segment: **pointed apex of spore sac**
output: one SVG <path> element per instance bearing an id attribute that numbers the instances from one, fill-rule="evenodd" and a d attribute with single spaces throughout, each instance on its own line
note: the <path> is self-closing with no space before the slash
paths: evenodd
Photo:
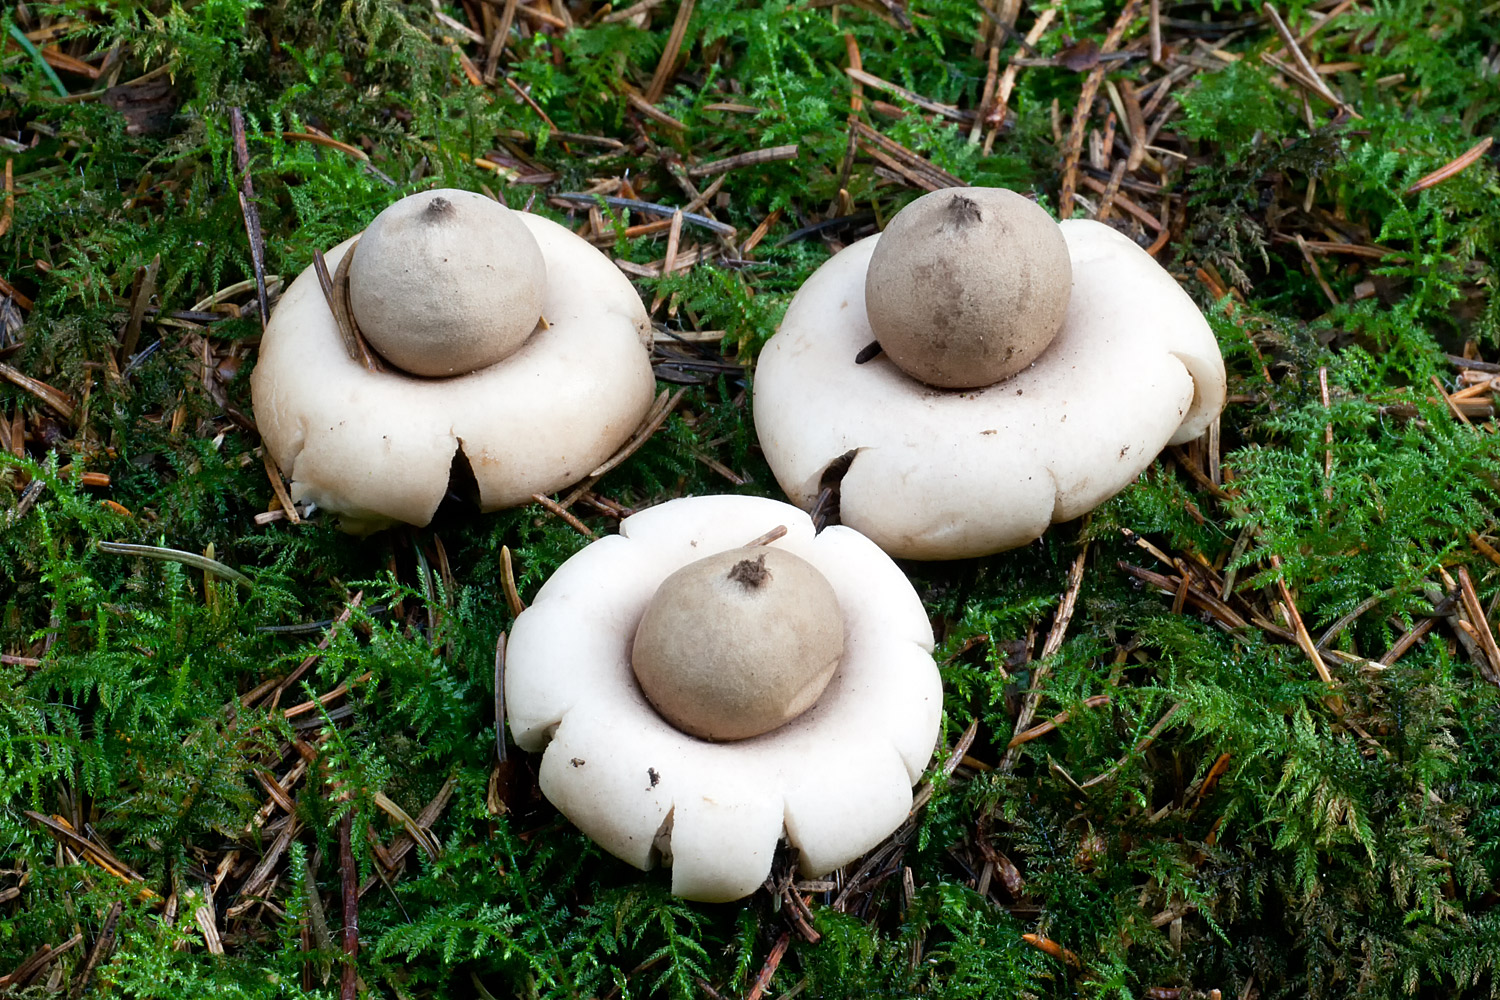
<path id="1" fill-rule="evenodd" d="M 442 220 L 452 213 L 454 209 L 453 203 L 443 196 L 438 196 L 431 199 L 427 204 L 424 210 L 424 215 L 427 220 L 434 222 Z"/>
<path id="2" fill-rule="evenodd" d="M 981 207 L 975 200 L 961 195 L 954 195 L 948 203 L 948 224 L 955 229 L 963 229 L 983 222 L 983 215 Z"/>
<path id="3" fill-rule="evenodd" d="M 729 580 L 739 583 L 747 590 L 756 590 L 772 579 L 772 575 L 765 565 L 766 558 L 763 554 L 754 560 L 746 559 L 739 561 L 732 567 L 727 575 Z"/>

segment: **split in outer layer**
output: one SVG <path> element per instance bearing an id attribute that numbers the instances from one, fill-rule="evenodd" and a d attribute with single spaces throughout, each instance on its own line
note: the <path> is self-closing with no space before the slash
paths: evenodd
<path id="1" fill-rule="evenodd" d="M 465 375 L 430 380 L 392 371 L 373 373 L 350 358 L 312 268 L 300 275 L 283 295 L 264 336 L 252 381 L 256 420 L 272 456 L 291 481 L 291 495 L 344 515 L 340 526 L 362 534 L 399 522 L 426 525 L 448 489 L 450 469 L 460 448 L 477 482 L 481 509 L 488 511 L 529 502 L 532 494 L 553 492 L 587 476 L 631 435 L 652 403 L 655 387 L 649 356 L 650 322 L 634 288 L 604 255 L 560 225 L 535 215 L 517 213 L 539 244 L 549 274 L 542 309 L 548 323 L 505 360 Z M 334 271 L 352 239 L 326 253 L 327 266 Z"/>
<path id="2" fill-rule="evenodd" d="M 821 875 L 863 854 L 895 829 L 909 814 L 912 790 L 933 752 L 941 716 L 941 688 L 930 625 L 915 591 L 895 564 L 871 542 L 849 528 L 833 527 L 815 535 L 808 515 L 784 503 L 756 497 L 716 496 L 673 500 L 623 520 L 620 534 L 594 542 L 559 568 L 517 620 L 507 645 L 506 706 L 513 739 L 526 751 L 545 750 L 540 771 L 541 790 L 560 811 L 606 850 L 644 870 L 661 860 L 672 865 L 672 892 L 691 899 L 724 902 L 750 894 L 767 878 L 778 838 L 785 832 L 807 876 Z M 652 709 L 634 680 L 630 659 L 634 630 L 656 589 L 670 573 L 706 555 L 741 546 L 781 524 L 789 531 L 773 544 L 806 559 L 828 579 L 845 617 L 845 653 L 836 674 L 812 708 L 778 730 L 732 743 L 710 743 L 679 732 Z"/>
<path id="3" fill-rule="evenodd" d="M 1164 445 L 1195 439 L 1216 418 L 1225 401 L 1225 372 L 1218 346 L 1200 311 L 1169 274 L 1129 239 L 1101 223 L 1080 220 L 1061 223 L 1072 263 L 1073 287 L 1062 331 L 1030 368 L 996 384 L 973 390 L 939 390 L 908 377 L 882 356 L 860 366 L 854 358 L 875 339 L 865 316 L 864 279 L 877 236 L 856 243 L 829 260 L 803 285 L 758 361 L 753 407 L 759 440 L 779 483 L 795 504 L 811 509 L 827 469 L 852 453 L 839 485 L 841 522 L 860 531 L 896 557 L 949 560 L 984 555 L 1027 544 L 1053 524 L 1080 516 L 1124 488 L 1149 465 Z"/>

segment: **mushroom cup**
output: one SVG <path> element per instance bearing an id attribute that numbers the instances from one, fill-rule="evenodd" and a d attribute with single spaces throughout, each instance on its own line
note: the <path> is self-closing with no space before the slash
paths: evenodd
<path id="1" fill-rule="evenodd" d="M 351 358 L 313 268 L 306 270 L 285 291 L 266 329 L 251 382 L 255 414 L 266 448 L 291 481 L 290 496 L 341 515 L 340 527 L 360 535 L 400 522 L 427 525 L 447 492 L 456 459 L 467 463 L 477 485 L 479 506 L 484 512 L 518 505 L 584 478 L 629 438 L 649 408 L 656 390 L 649 357 L 650 321 L 632 285 L 602 253 L 560 225 L 529 213 L 511 213 L 535 240 L 546 268 L 540 298 L 543 321 L 509 356 L 473 371 L 444 377 L 420 377 L 396 369 L 374 372 Z M 328 250 L 325 260 L 332 274 L 358 237 Z M 461 192 L 438 192 L 453 198 L 478 196 Z"/>
<path id="2" fill-rule="evenodd" d="M 807 515 L 788 504 L 763 498 L 722 496 L 673 500 L 624 519 L 619 534 L 592 543 L 555 572 L 515 623 L 506 650 L 505 700 L 512 737 L 525 751 L 542 751 L 540 789 L 563 814 L 607 851 L 644 871 L 659 863 L 671 865 L 672 892 L 694 900 L 727 901 L 748 895 L 765 881 L 780 837 L 797 850 L 801 869 L 808 877 L 825 874 L 873 848 L 910 814 L 913 787 L 933 753 L 941 716 L 941 684 L 932 654 L 933 635 L 921 602 L 901 571 L 877 546 L 850 528 L 835 526 L 816 534 Z M 843 617 L 844 647 L 834 675 L 812 706 L 777 729 L 733 742 L 708 742 L 673 727 L 646 699 L 631 668 L 634 634 L 660 584 L 675 572 L 705 556 L 740 547 L 780 526 L 787 532 L 769 544 L 808 561 L 831 584 Z"/>
<path id="3" fill-rule="evenodd" d="M 824 486 L 837 485 L 841 523 L 857 529 L 896 557 L 930 560 L 981 556 L 1027 544 L 1055 523 L 1076 518 L 1114 495 L 1135 479 L 1167 444 L 1190 441 L 1204 432 L 1222 409 L 1226 394 L 1223 358 L 1205 318 L 1171 276 L 1130 239 L 1101 223 L 1079 219 L 1060 223 L 1071 263 L 1072 287 L 1060 332 L 1028 368 L 978 389 L 948 390 L 918 382 L 882 355 L 861 364 L 855 360 L 876 340 L 865 313 L 865 277 L 879 235 L 849 246 L 820 267 L 796 294 L 779 329 L 760 354 L 755 380 L 754 419 L 763 451 L 779 483 L 795 504 L 810 510 Z"/>

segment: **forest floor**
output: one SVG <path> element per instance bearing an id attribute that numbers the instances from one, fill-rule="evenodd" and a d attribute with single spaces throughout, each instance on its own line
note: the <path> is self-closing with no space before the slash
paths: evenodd
<path id="1" fill-rule="evenodd" d="M 1500 993 L 1500 519 L 1495 397 L 1500 386 L 1500 177 L 1490 137 L 1500 121 L 1500 9 L 1481 0 L 1109 0 L 647 0 L 619 9 L 590 0 L 30 1 L 0 16 L 0 854 L 0 995 L 187 997 L 1136 997 L 1492 997 Z M 813 883 L 779 860 L 767 887 L 738 904 L 691 904 L 589 843 L 536 790 L 537 759 L 505 745 L 495 702 L 497 642 L 553 569 L 630 512 L 685 494 L 780 494 L 752 433 L 753 364 L 795 291 L 816 267 L 922 192 L 960 184 L 1013 187 L 1060 216 L 1101 219 L 1150 251 L 1207 313 L 1230 371 L 1229 405 L 1203 439 L 1169 449 L 1117 498 L 1027 547 L 981 560 L 904 564 L 932 616 L 946 696 L 942 741 L 910 822 L 866 858 Z M 437 185 L 480 191 L 564 223 L 614 259 L 652 310 L 661 421 L 632 454 L 557 513 L 559 499 L 489 515 L 452 501 L 429 526 L 350 537 L 325 513 L 296 508 L 259 439 L 249 386 L 265 318 L 287 281 L 401 195 Z"/>

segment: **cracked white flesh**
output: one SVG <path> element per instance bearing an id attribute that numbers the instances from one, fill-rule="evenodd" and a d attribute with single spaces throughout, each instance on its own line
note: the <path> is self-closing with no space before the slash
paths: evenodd
<path id="1" fill-rule="evenodd" d="M 701 497 L 669 502 L 625 519 L 619 536 L 598 540 L 569 560 L 550 578 L 515 624 L 507 646 L 506 707 L 513 738 L 524 750 L 545 750 L 540 773 L 541 789 L 559 810 L 605 849 L 641 869 L 651 867 L 664 840 L 672 868 L 673 893 L 693 899 L 722 902 L 749 894 L 765 880 L 779 835 L 799 849 L 803 873 L 818 876 L 868 851 L 906 819 L 912 790 L 931 756 L 940 721 L 941 693 L 931 629 L 920 601 L 899 568 L 872 543 L 849 528 L 833 527 L 815 536 L 808 516 L 785 503 L 754 497 Z M 810 561 L 832 585 L 845 618 L 845 655 L 817 704 L 789 724 L 758 737 L 717 745 L 677 731 L 651 708 L 635 682 L 629 658 L 635 628 L 657 586 L 672 572 L 705 555 L 741 546 L 781 524 L 789 530 L 774 544 Z"/>
<path id="2" fill-rule="evenodd" d="M 288 287 L 268 324 L 252 379 L 255 416 L 268 449 L 290 481 L 293 500 L 308 500 L 343 515 L 342 527 L 363 533 L 400 521 L 424 526 L 431 519 L 448 488 L 451 465 L 460 445 L 477 481 L 482 509 L 489 511 L 528 502 L 533 493 L 551 493 L 585 477 L 630 436 L 651 405 L 655 385 L 649 359 L 649 320 L 634 288 L 606 257 L 563 227 L 535 215 L 517 213 L 540 245 L 549 277 L 542 305 L 549 328 L 537 330 L 515 353 L 496 364 L 465 375 L 435 379 L 419 378 L 396 371 L 373 373 L 349 358 L 315 275 L 309 268 Z M 332 272 L 352 241 L 345 241 L 324 255 Z"/>
<path id="3" fill-rule="evenodd" d="M 1062 332 L 1031 367 L 994 385 L 973 390 L 941 390 L 916 382 L 882 356 L 858 366 L 854 357 L 876 339 L 865 317 L 863 290 L 868 261 L 879 236 L 854 244 L 823 265 L 799 290 L 779 329 L 759 356 L 753 411 L 759 440 L 779 483 L 797 505 L 812 508 L 826 467 L 852 449 L 857 452 L 840 485 L 840 519 L 900 558 L 943 559 L 979 556 L 1023 545 L 1040 536 L 1050 524 L 1081 516 L 1136 479 L 1164 446 L 1199 436 L 1219 413 L 1225 400 L 1225 373 L 1216 340 L 1199 310 L 1170 275 L 1129 239 L 1100 223 L 1077 219 L 1060 224 L 1073 262 L 1073 288 Z"/>

